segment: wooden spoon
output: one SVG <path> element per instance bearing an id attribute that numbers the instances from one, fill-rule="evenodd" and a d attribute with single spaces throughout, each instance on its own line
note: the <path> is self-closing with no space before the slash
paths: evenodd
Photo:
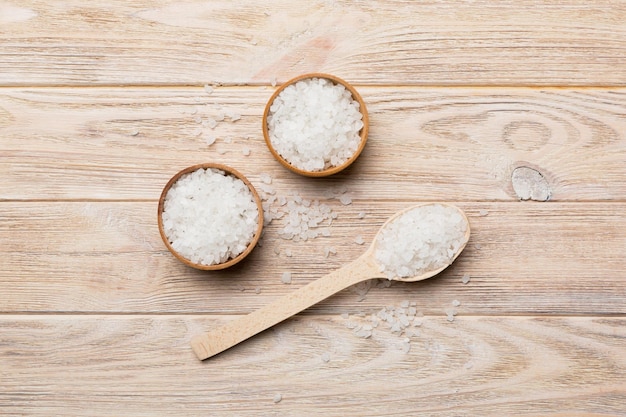
<path id="1" fill-rule="evenodd" d="M 359 258 L 339 269 L 267 305 L 256 311 L 227 323 L 221 327 L 206 334 L 194 337 L 191 342 L 192 348 L 199 359 L 204 360 L 225 350 L 261 332 L 329 297 L 357 283 L 371 279 L 380 278 L 387 278 L 377 263 L 375 255 L 376 243 L 383 229 L 391 222 L 412 209 L 425 206 L 430 204 L 421 204 L 401 211 L 392 216 L 381 228 L 369 248 Z M 466 245 L 470 235 L 470 229 L 468 219 L 460 209 L 447 204 L 439 203 L 436 204 L 456 209 L 462 217 L 466 225 L 463 243 L 444 266 L 434 270 L 429 270 L 415 276 L 402 278 L 396 277 L 391 279 L 406 282 L 420 281 L 431 277 L 439 273 L 452 263 L 462 251 Z"/>

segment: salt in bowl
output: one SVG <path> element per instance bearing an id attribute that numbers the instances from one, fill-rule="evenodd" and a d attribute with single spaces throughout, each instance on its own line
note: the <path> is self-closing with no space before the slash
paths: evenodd
<path id="1" fill-rule="evenodd" d="M 256 190 L 244 175 L 229 166 L 215 163 L 205 163 L 188 167 L 180 171 L 171 178 L 165 186 L 159 199 L 158 208 L 158 228 L 163 241 L 168 249 L 178 260 L 191 267 L 202 270 L 221 270 L 236 264 L 248 256 L 259 240 L 263 225 L 263 210 L 261 200 Z M 207 264 L 201 261 L 192 261 L 190 256 L 181 254 L 179 250 L 175 249 L 172 238 L 172 221 L 168 214 L 169 224 L 164 225 L 164 212 L 167 208 L 166 199 L 172 199 L 167 195 L 174 185 L 183 177 L 188 178 L 201 169 L 210 170 L 205 173 L 200 172 L 195 175 L 215 175 L 216 170 L 222 171 L 226 181 L 226 177 L 233 177 L 232 186 L 241 188 L 241 184 L 235 180 L 242 181 L 250 192 L 253 201 L 246 205 L 250 207 L 256 206 L 258 213 L 255 224 L 249 224 L 246 228 L 254 231 L 250 241 L 240 242 L 240 246 L 246 244 L 245 249 L 233 256 L 222 255 L 229 257 L 218 263 Z M 207 221 L 209 224 L 212 220 L 203 215 L 204 219 L 195 218 L 185 220 L 192 223 L 187 225 L 196 232 L 216 226 L 206 226 Z M 193 204 L 194 196 L 187 195 L 185 204 Z M 222 193 L 216 193 L 215 198 L 224 201 Z M 224 215 L 224 209 L 215 214 L 220 216 Z M 247 201 L 245 192 L 241 199 Z M 233 212 L 236 217 L 244 214 Z M 240 221 L 232 218 L 225 218 L 227 220 Z M 176 235 L 180 238 L 180 229 Z M 193 232 L 184 232 L 191 236 Z M 249 217 L 253 212 L 248 210 Z"/>
<path id="2" fill-rule="evenodd" d="M 293 78 L 282 85 L 273 93 L 266 105 L 263 116 L 263 133 L 265 141 L 271 153 L 284 167 L 298 174 L 310 177 L 324 177 L 340 172 L 349 166 L 356 160 L 363 150 L 367 141 L 369 126 L 369 119 L 365 103 L 355 88 L 345 81 L 335 76 L 321 73 L 310 73 Z M 311 82 L 315 80 L 326 80 L 336 86 L 343 86 L 350 95 L 352 101 L 358 103 L 358 112 L 361 116 L 362 127 L 358 130 L 354 129 L 358 141 L 355 145 L 353 138 L 350 145 L 353 149 L 346 149 L 347 155 L 342 155 L 343 161 L 337 164 L 332 164 L 326 159 L 323 168 L 318 167 L 314 169 L 305 168 L 304 164 L 297 162 L 292 158 L 299 158 L 298 154 L 293 156 L 292 148 L 300 146 L 303 142 L 307 147 L 312 141 L 301 141 L 299 145 L 295 145 L 292 138 L 281 138 L 279 144 L 276 135 L 269 126 L 268 118 L 276 117 L 275 101 L 282 106 L 286 106 L 283 92 L 289 87 L 299 85 L 301 90 L 296 90 L 301 96 L 303 90 L 301 81 Z M 332 135 L 331 131 L 335 125 L 332 121 L 326 122 L 333 117 L 314 121 L 325 125 L 314 127 L 320 131 L 330 125 L 328 129 L 328 135 Z M 313 108 L 317 108 L 322 112 L 329 113 L 329 108 L 321 109 L 326 103 L 319 99 L 322 103 L 318 105 L 313 104 L 305 106 L 300 102 L 300 109 L 305 108 L 306 113 Z M 337 114 L 344 110 L 354 113 L 353 109 L 339 108 L 340 112 L 333 112 Z M 319 97 L 310 98 L 309 104 L 315 103 Z M 288 120 L 292 125 L 300 120 Z M 310 133 L 309 126 L 304 134 L 305 136 Z M 322 138 L 327 142 L 333 141 L 327 137 Z M 292 153 L 290 161 L 287 153 Z M 292 88 L 291 97 L 295 96 Z M 295 152 L 300 155 L 303 152 Z M 296 126 L 296 130 L 301 128 Z M 278 130 L 275 126 L 274 131 Z"/>

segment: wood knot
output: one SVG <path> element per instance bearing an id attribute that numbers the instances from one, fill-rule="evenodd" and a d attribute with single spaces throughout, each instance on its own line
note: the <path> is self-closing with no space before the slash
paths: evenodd
<path id="1" fill-rule="evenodd" d="M 540 172 L 532 168 L 524 166 L 521 166 L 514 169 L 511 176 L 511 180 L 514 191 L 520 200 L 548 201 L 552 195 L 551 190 L 547 180 Z"/>

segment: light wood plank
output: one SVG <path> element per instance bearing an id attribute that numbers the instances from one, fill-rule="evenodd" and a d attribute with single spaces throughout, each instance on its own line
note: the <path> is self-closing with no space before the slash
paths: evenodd
<path id="1" fill-rule="evenodd" d="M 352 169 L 331 178 L 311 180 L 288 172 L 273 160 L 261 136 L 261 115 L 272 88 L 218 88 L 210 95 L 200 88 L 135 89 L 2 89 L 0 98 L 0 200 L 122 199 L 157 199 L 166 181 L 181 168 L 201 162 L 214 161 L 233 166 L 254 180 L 263 172 L 271 174 L 279 185 L 316 193 L 322 188 L 342 184 L 348 186 L 356 198 L 383 200 L 409 195 L 428 200 L 513 201 L 519 199 L 510 181 L 513 170 L 521 165 L 537 169 L 547 181 L 553 201 L 626 201 L 626 147 L 625 90 L 494 88 L 361 88 L 370 113 L 371 127 L 367 148 Z M 211 120 L 221 119 L 224 113 L 240 113 L 242 120 L 221 122 L 213 129 L 205 125 Z M 218 139 L 210 148 L 206 143 L 207 135 Z"/>
<path id="2" fill-rule="evenodd" d="M 404 337 L 378 327 L 368 340 L 355 336 L 344 319 L 313 316 L 295 318 L 201 364 L 189 349 L 189 339 L 202 329 L 220 324 L 231 317 L 216 320 L 199 316 L 0 316 L 0 355 L 2 359 L 0 401 L 0 414 L 55 415 L 147 415 L 158 409 L 159 415 L 309 415 L 341 416 L 350 415 L 415 415 L 548 416 L 581 415 L 623 416 L 626 397 L 625 319 L 621 318 L 486 318 L 462 317 L 451 323 L 440 317 L 424 317 L 417 336 L 411 336 L 407 353 L 404 348 Z M 277 393 L 283 397 L 279 404 L 272 401 Z"/>
<path id="3" fill-rule="evenodd" d="M 0 288 L 0 312 L 198 312 L 234 314 L 251 311 L 357 258 L 365 249 L 385 219 L 397 211 L 415 203 L 411 201 L 383 202 L 357 199 L 346 207 L 336 200 L 325 201 L 337 214 L 329 236 L 298 243 L 278 237 L 283 221 L 275 221 L 265 228 L 263 243 L 240 265 L 222 272 L 202 272 L 186 267 L 167 252 L 159 236 L 156 223 L 156 202 L 38 203 L 0 203 Z M 417 283 L 395 283 L 389 288 L 381 288 L 376 281 L 350 288 L 313 308 L 309 311 L 337 315 L 343 312 L 372 312 L 404 300 L 415 301 L 424 313 L 444 315 L 454 298 L 462 301 L 461 313 L 486 315 L 519 314 L 625 314 L 626 288 L 623 284 L 626 265 L 623 254 L 626 243 L 626 203 L 490 203 L 458 202 L 469 216 L 472 232 L 469 244 L 459 259 L 438 277 Z M 293 281 L 290 286 L 281 283 L 281 273 L 292 272 Z M 325 249 L 335 247 L 338 253 L 326 257 Z M 469 274 L 472 280 L 465 286 L 461 281 L 464 274 Z M 363 237 L 365 245 L 354 243 L 358 235 Z M 358 219 L 362 211 L 366 218 Z"/>
<path id="4" fill-rule="evenodd" d="M 0 12 L 0 85 L 185 85 L 218 82 L 228 84 L 269 83 L 274 77 L 281 81 L 306 72 L 330 72 L 360 84 L 485 85 L 626 85 L 626 26 L 626 3 L 608 0 L 559 2 L 533 0 L 494 2 L 488 0 L 419 2 L 390 0 L 372 2 L 322 1 L 287 3 L 275 0 L 246 0 L 233 7 L 230 1 L 135 0 L 131 2 L 117 0 L 97 4 L 76 0 L 53 2 L 25 1 L 4 3 Z"/>

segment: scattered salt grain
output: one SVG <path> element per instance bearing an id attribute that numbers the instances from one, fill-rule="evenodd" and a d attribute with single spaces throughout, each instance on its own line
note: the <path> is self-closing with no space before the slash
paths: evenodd
<path id="1" fill-rule="evenodd" d="M 254 289 L 255 294 L 260 294 L 262 290 L 261 287 L 255 287 L 255 291 Z"/>
<path id="2" fill-rule="evenodd" d="M 281 282 L 285 284 L 291 284 L 292 280 L 292 274 L 289 272 L 283 272 L 281 276 Z"/>
<path id="3" fill-rule="evenodd" d="M 239 113 L 233 112 L 226 112 L 224 116 L 230 118 L 231 122 L 235 122 L 241 119 L 241 115 Z"/>
<path id="4" fill-rule="evenodd" d="M 344 87 L 324 78 L 312 78 L 299 81 L 281 91 L 271 105 L 267 120 L 267 125 L 271 144 L 280 155 L 293 166 L 306 171 L 318 171 L 342 164 L 354 155 L 361 141 L 359 134 L 363 124 L 358 102 L 353 99 L 351 93 Z"/>
<path id="5" fill-rule="evenodd" d="M 360 219 L 361 219 L 365 218 L 366 214 L 365 212 L 361 212 L 356 216 Z"/>
<path id="6" fill-rule="evenodd" d="M 260 180 L 265 184 L 272 184 L 272 178 L 269 174 L 265 173 L 261 173 L 260 176 Z"/>
<path id="7" fill-rule="evenodd" d="M 130 132 L 130 136 L 138 136 L 140 132 L 138 131 L 140 130 L 135 130 L 137 129 L 133 130 Z"/>
<path id="8" fill-rule="evenodd" d="M 245 156 L 249 156 L 251 153 L 251 149 L 247 147 L 245 147 L 244 149 L 243 147 L 242 154 Z"/>
<path id="9" fill-rule="evenodd" d="M 385 226 L 377 239 L 375 255 L 381 271 L 385 273 L 390 280 L 396 277 L 410 277 L 448 265 L 465 242 L 466 221 L 456 208 L 435 204 L 416 207 L 408 211 Z"/>
<path id="10" fill-rule="evenodd" d="M 467 284 L 471 281 L 469 280 L 471 279 L 469 274 L 464 274 L 462 277 L 461 283 L 462 282 L 463 284 Z"/>
<path id="11" fill-rule="evenodd" d="M 205 134 L 203 135 L 204 137 L 205 143 L 209 146 L 213 145 L 216 141 L 216 137 L 213 135 L 209 134 Z"/>
<path id="12" fill-rule="evenodd" d="M 328 363 L 329 362 L 331 358 L 330 359 L 330 354 L 328 353 L 324 353 L 321 357 L 322 361 L 326 363 Z"/>
<path id="13" fill-rule="evenodd" d="M 277 83 L 277 79 L 278 78 L 274 77 L 270 80 L 270 83 L 272 87 L 276 87 Z"/>
<path id="14" fill-rule="evenodd" d="M 461 304 L 461 302 L 460 301 L 455 299 L 455 300 L 452 301 L 452 305 L 455 307 L 459 307 Z"/>
<path id="15" fill-rule="evenodd" d="M 481 209 L 479 212 L 479 216 L 483 217 L 488 215 L 488 211 L 485 209 Z"/>
<path id="16" fill-rule="evenodd" d="M 349 195 L 345 194 L 342 194 L 340 198 L 340 202 L 344 205 L 349 205 L 352 203 L 352 199 Z"/>
<path id="17" fill-rule="evenodd" d="M 474 246 L 476 250 L 481 250 L 482 246 L 480 243 L 476 243 Z"/>
<path id="18" fill-rule="evenodd" d="M 410 341 L 405 340 L 402 342 L 401 349 L 403 352 L 403 353 L 407 354 L 410 352 L 411 348 L 411 346 Z"/>
<path id="19" fill-rule="evenodd" d="M 207 121 L 207 127 L 214 129 L 218 124 L 217 120 L 213 119 L 214 118 L 209 118 Z"/>
<path id="20" fill-rule="evenodd" d="M 357 235 L 354 241 L 354 242 L 359 245 L 363 245 L 365 241 L 361 235 Z"/>
<path id="21" fill-rule="evenodd" d="M 373 327 L 370 325 L 363 325 L 365 326 L 360 326 L 354 329 L 354 334 L 358 337 L 365 339 L 369 338 L 372 336 L 373 332 Z"/>
<path id="22" fill-rule="evenodd" d="M 448 308 L 443 311 L 445 312 L 447 321 L 452 322 L 454 321 L 454 318 L 456 315 L 457 314 L 455 309 L 451 308 Z"/>
<path id="23" fill-rule="evenodd" d="M 273 398 L 273 402 L 276 403 L 278 403 L 282 401 L 282 395 L 280 394 L 276 394 Z"/>
<path id="24" fill-rule="evenodd" d="M 292 251 L 290 249 L 286 249 L 285 252 L 285 256 L 288 257 L 292 257 Z"/>
<path id="25" fill-rule="evenodd" d="M 204 87 L 205 92 L 208 94 L 212 94 L 214 90 L 213 87 L 207 84 L 205 84 Z"/>
<path id="26" fill-rule="evenodd" d="M 259 211 L 252 193 L 243 181 L 218 169 L 206 169 L 202 168 L 180 177 L 171 187 L 166 194 L 162 216 L 163 230 L 172 247 L 182 256 L 195 263 L 206 265 L 220 264 L 242 253 L 252 240 L 257 228 Z"/>
<path id="27" fill-rule="evenodd" d="M 413 337 L 418 337 L 420 336 L 420 332 L 419 330 L 411 329 L 406 329 L 405 331 L 405 335 L 410 338 Z"/>

